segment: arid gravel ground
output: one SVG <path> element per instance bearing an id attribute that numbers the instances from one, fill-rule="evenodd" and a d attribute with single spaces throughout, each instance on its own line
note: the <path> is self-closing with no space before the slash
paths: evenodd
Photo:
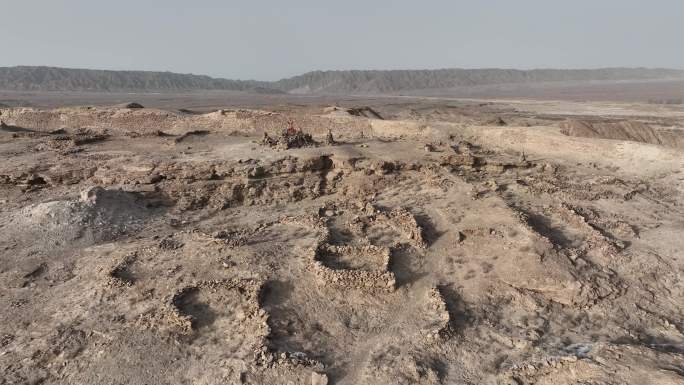
<path id="1" fill-rule="evenodd" d="M 649 127 L 649 138 L 677 137 L 684 126 L 682 106 L 564 102 L 499 102 L 396 98 L 352 99 L 300 103 L 253 104 L 251 109 L 219 109 L 218 101 L 196 102 L 197 112 L 179 104 L 164 110 L 93 107 L 50 109 L 0 108 L 0 309 L 0 384 L 659 384 L 684 384 L 684 152 L 675 142 L 655 144 L 624 140 L 562 135 L 560 126 L 568 120 L 590 122 L 599 136 L 617 126 L 629 140 L 640 127 Z M 265 134 L 276 141 L 289 118 L 318 143 L 296 149 L 262 143 Z"/>

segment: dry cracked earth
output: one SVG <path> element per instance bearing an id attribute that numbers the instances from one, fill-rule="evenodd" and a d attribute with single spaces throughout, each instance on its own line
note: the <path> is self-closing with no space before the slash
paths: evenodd
<path id="1" fill-rule="evenodd" d="M 431 102 L 411 106 L 405 102 L 360 108 L 302 106 L 196 112 L 116 107 L 0 110 L 0 344 L 0 384 L 647 384 L 684 384 L 684 173 L 684 152 L 667 145 L 563 135 L 558 125 L 570 118 L 614 121 L 615 110 L 586 105 L 579 114 L 566 106 Z M 276 138 L 290 117 L 317 142 L 299 149 L 262 143 L 263 133 Z M 681 126 L 682 113 L 641 110 L 624 112 L 652 125 Z"/>

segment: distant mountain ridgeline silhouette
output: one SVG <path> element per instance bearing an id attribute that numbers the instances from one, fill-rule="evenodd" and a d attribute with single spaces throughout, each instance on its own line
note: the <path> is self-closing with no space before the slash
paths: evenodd
<path id="1" fill-rule="evenodd" d="M 684 70 L 635 68 L 616 68 L 577 70 L 542 69 L 532 70 L 492 69 L 390 70 L 315 71 L 273 82 L 248 80 L 231 80 L 199 75 L 166 72 L 75 69 L 37 66 L 19 66 L 15 67 L 0 67 L 0 90 L 27 91 L 87 91 L 108 92 L 127 91 L 132 92 L 226 90 L 260 93 L 339 94 L 386 94 L 417 90 L 442 89 L 486 85 L 526 83 L 586 81 L 611 81 L 677 79 L 684 79 Z"/>

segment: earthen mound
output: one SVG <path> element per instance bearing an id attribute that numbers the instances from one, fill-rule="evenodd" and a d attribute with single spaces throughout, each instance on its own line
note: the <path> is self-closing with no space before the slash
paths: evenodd
<path id="1" fill-rule="evenodd" d="M 680 148 L 684 146 L 684 133 L 680 131 L 669 131 L 656 129 L 645 123 L 634 121 L 606 122 L 592 122 L 580 120 L 568 120 L 560 124 L 561 131 L 564 135 L 580 137 L 622 140 L 654 144 Z"/>
<path id="2" fill-rule="evenodd" d="M 33 131 L 29 130 L 16 126 L 6 124 L 4 121 L 0 120 L 0 131 L 17 133 L 18 132 L 31 132 Z"/>
<path id="3" fill-rule="evenodd" d="M 82 191 L 80 200 L 59 200 L 29 205 L 9 215 L 2 227 L 6 235 L 20 243 L 26 242 L 39 249 L 48 249 L 72 243 L 80 243 L 84 245 L 113 240 L 124 234 L 132 232 L 141 227 L 142 223 L 151 215 L 150 210 L 145 207 L 134 194 L 115 190 L 109 190 L 99 187 L 95 187 Z"/>
<path id="4" fill-rule="evenodd" d="M 135 109 L 141 109 L 145 107 L 141 104 L 136 102 L 130 102 L 128 103 L 122 103 L 115 106 L 116 107 L 120 108 Z"/>

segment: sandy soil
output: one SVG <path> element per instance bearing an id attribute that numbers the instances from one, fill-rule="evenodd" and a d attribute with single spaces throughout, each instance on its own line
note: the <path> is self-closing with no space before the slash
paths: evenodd
<path id="1" fill-rule="evenodd" d="M 559 125 L 570 118 L 612 121 L 633 118 L 657 130 L 682 126 L 680 113 L 663 113 L 660 106 L 637 105 L 640 115 L 612 115 L 601 103 L 554 109 L 553 103 L 389 99 L 337 100 L 342 107 L 329 109 L 325 101 L 205 113 L 176 112 L 187 105 L 166 106 L 168 110 L 111 108 L 2 109 L 0 137 L 0 343 L 0 384 L 684 384 L 684 237 L 684 153 L 679 149 L 646 143 L 562 135 Z M 315 146 L 289 149 L 261 144 L 265 134 L 276 139 L 290 117 L 318 142 Z M 372 106 L 374 119 L 359 115 L 351 106 Z M 543 106 L 543 111 L 519 106 Z"/>

